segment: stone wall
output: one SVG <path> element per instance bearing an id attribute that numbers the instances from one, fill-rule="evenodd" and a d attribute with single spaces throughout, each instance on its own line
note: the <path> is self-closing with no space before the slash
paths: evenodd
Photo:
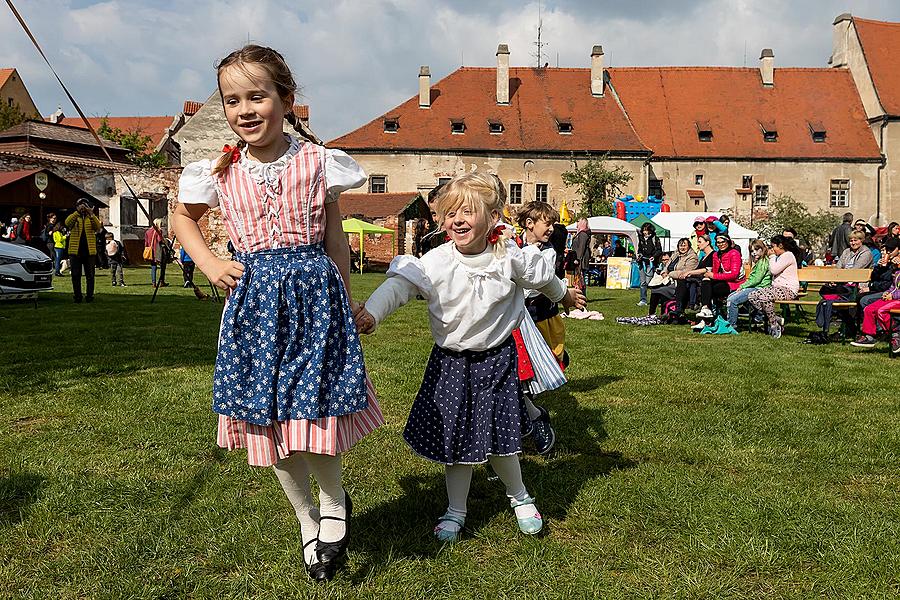
<path id="1" fill-rule="evenodd" d="M 878 163 L 762 161 L 686 161 L 653 161 L 650 168 L 654 176 L 662 179 L 667 202 L 673 211 L 727 211 L 737 215 L 749 215 L 753 194 L 744 197 L 735 191 L 741 187 L 743 175 L 751 175 L 753 185 L 769 185 L 769 202 L 777 195 L 787 194 L 804 203 L 813 214 L 819 210 L 829 210 L 839 215 L 849 210 L 859 217 L 868 219 L 875 211 Z M 851 183 L 850 208 L 829 208 L 831 179 L 849 179 Z M 687 195 L 687 189 L 704 191 L 705 197 L 697 204 Z M 697 185 L 694 178 L 702 174 L 702 185 Z"/>
<path id="2" fill-rule="evenodd" d="M 377 270 L 384 270 L 396 255 L 411 252 L 406 248 L 407 222 L 395 216 L 390 216 L 383 219 L 377 219 L 372 222 L 377 225 L 394 230 L 394 236 L 387 234 L 380 234 L 366 235 L 363 244 L 363 250 L 369 261 L 369 266 Z M 350 246 L 353 251 L 359 253 L 359 235 L 349 233 L 348 237 Z"/>

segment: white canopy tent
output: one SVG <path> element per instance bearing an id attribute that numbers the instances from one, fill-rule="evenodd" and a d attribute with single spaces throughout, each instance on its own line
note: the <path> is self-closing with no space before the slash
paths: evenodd
<path id="1" fill-rule="evenodd" d="M 719 217 L 722 213 L 696 212 L 660 212 L 651 219 L 653 221 L 671 232 L 671 237 L 667 239 L 661 239 L 662 246 L 664 251 L 674 250 L 679 238 L 689 238 L 694 231 L 693 224 L 697 217 L 706 218 L 710 216 Z M 740 246 L 742 255 L 745 259 L 749 256 L 749 242 L 759 237 L 759 233 L 748 229 L 731 220 L 729 227 L 729 235 L 736 244 Z"/>
<path id="2" fill-rule="evenodd" d="M 614 217 L 606 216 L 595 216 L 588 218 L 588 225 L 592 234 L 608 234 L 628 237 L 636 249 L 638 245 L 638 236 L 639 232 L 637 227 L 623 220 Z M 576 232 L 577 228 L 577 222 L 568 226 L 567 230 L 572 233 Z"/>

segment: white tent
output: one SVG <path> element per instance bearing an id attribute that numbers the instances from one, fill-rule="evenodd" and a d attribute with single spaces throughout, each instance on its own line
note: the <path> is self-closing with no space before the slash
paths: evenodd
<path id="1" fill-rule="evenodd" d="M 614 217 L 606 216 L 595 216 L 588 218 L 588 225 L 591 233 L 598 234 L 608 234 L 624 236 L 628 237 L 636 249 L 638 245 L 638 228 L 626 221 Z M 574 233 L 577 229 L 577 222 L 566 227 L 568 231 Z"/>
<path id="2" fill-rule="evenodd" d="M 660 240 L 665 251 L 674 250 L 679 238 L 689 238 L 694 231 L 693 224 L 697 216 L 705 218 L 709 216 L 719 217 L 722 213 L 696 212 L 660 212 L 652 218 L 654 222 L 670 231 L 672 237 Z M 742 255 L 745 259 L 749 257 L 749 242 L 759 237 L 758 233 L 741 226 L 732 219 L 729 225 L 729 235 L 735 243 L 741 247 Z"/>

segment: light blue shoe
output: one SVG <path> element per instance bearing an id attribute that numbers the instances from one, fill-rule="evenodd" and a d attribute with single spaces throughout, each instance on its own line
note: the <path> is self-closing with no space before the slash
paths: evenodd
<path id="1" fill-rule="evenodd" d="M 458 541 L 461 535 L 464 524 L 464 520 L 456 516 L 446 513 L 439 520 L 434 529 L 434 534 L 439 541 L 452 543 Z M 459 526 L 459 529 L 455 531 L 444 526 L 445 523 L 453 523 Z"/>
<path id="2" fill-rule="evenodd" d="M 512 500 L 510 504 L 514 508 L 531 505 L 534 509 L 533 513 L 524 518 L 517 517 L 518 526 L 521 532 L 528 535 L 533 535 L 539 533 L 542 529 L 543 524 L 542 517 L 534 505 L 534 498 L 528 496 L 521 501 Z"/>

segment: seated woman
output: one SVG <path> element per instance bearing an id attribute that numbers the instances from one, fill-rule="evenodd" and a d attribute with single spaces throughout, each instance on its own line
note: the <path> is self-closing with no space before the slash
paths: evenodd
<path id="1" fill-rule="evenodd" d="M 771 287 L 763 289 L 755 289 L 750 295 L 749 300 L 757 309 L 765 313 L 768 321 L 770 334 L 775 339 L 780 338 L 783 330 L 784 320 L 775 315 L 775 300 L 795 300 L 799 290 L 798 267 L 796 257 L 800 252 L 794 240 L 777 234 L 771 240 L 772 247 L 769 251 L 769 270 L 773 278 Z"/>
<path id="2" fill-rule="evenodd" d="M 677 244 L 677 252 L 673 253 L 667 262 L 662 265 L 661 271 L 662 275 L 668 275 L 671 280 L 670 284 L 651 289 L 649 305 L 649 315 L 654 315 L 658 306 L 674 298 L 676 290 L 677 282 L 682 277 L 682 273 L 696 269 L 698 264 L 698 257 L 691 247 L 690 240 L 682 237 Z"/>
<path id="3" fill-rule="evenodd" d="M 676 280 L 675 298 L 676 302 L 675 314 L 671 317 L 681 323 L 685 322 L 684 312 L 689 300 L 691 288 L 698 285 L 702 279 L 703 274 L 712 268 L 713 254 L 709 236 L 705 234 L 701 234 L 696 237 L 696 242 L 699 254 L 697 268 L 677 271 L 677 276 L 673 276 Z"/>
<path id="4" fill-rule="evenodd" d="M 712 308 L 718 301 L 724 300 L 733 291 L 737 289 L 744 278 L 744 272 L 741 256 L 728 235 L 720 232 L 715 239 L 716 249 L 713 253 L 711 269 L 704 273 L 700 288 L 701 300 L 701 309 L 696 316 L 703 319 L 714 319 Z"/>
<path id="5" fill-rule="evenodd" d="M 739 309 L 741 305 L 747 302 L 752 291 L 756 289 L 763 289 L 771 286 L 772 278 L 769 268 L 769 262 L 766 255 L 768 248 L 763 241 L 756 239 L 751 242 L 750 247 L 751 260 L 753 267 L 747 280 L 740 285 L 738 289 L 733 292 L 726 298 L 727 318 L 731 327 L 736 327 Z"/>
<path id="6" fill-rule="evenodd" d="M 837 268 L 848 269 L 865 269 L 870 268 L 874 265 L 873 255 L 869 247 L 865 245 L 866 235 L 858 231 L 854 231 L 849 234 L 849 247 L 845 249 L 838 259 Z"/>
<path id="7" fill-rule="evenodd" d="M 876 341 L 875 337 L 880 331 L 891 334 L 890 346 L 891 352 L 895 354 L 900 353 L 900 333 L 893 331 L 890 311 L 900 309 L 900 270 L 895 274 L 891 287 L 882 294 L 881 298 L 867 305 L 863 312 L 863 322 L 861 327 L 862 335 L 850 344 L 857 347 L 871 348 L 875 346 Z"/>

